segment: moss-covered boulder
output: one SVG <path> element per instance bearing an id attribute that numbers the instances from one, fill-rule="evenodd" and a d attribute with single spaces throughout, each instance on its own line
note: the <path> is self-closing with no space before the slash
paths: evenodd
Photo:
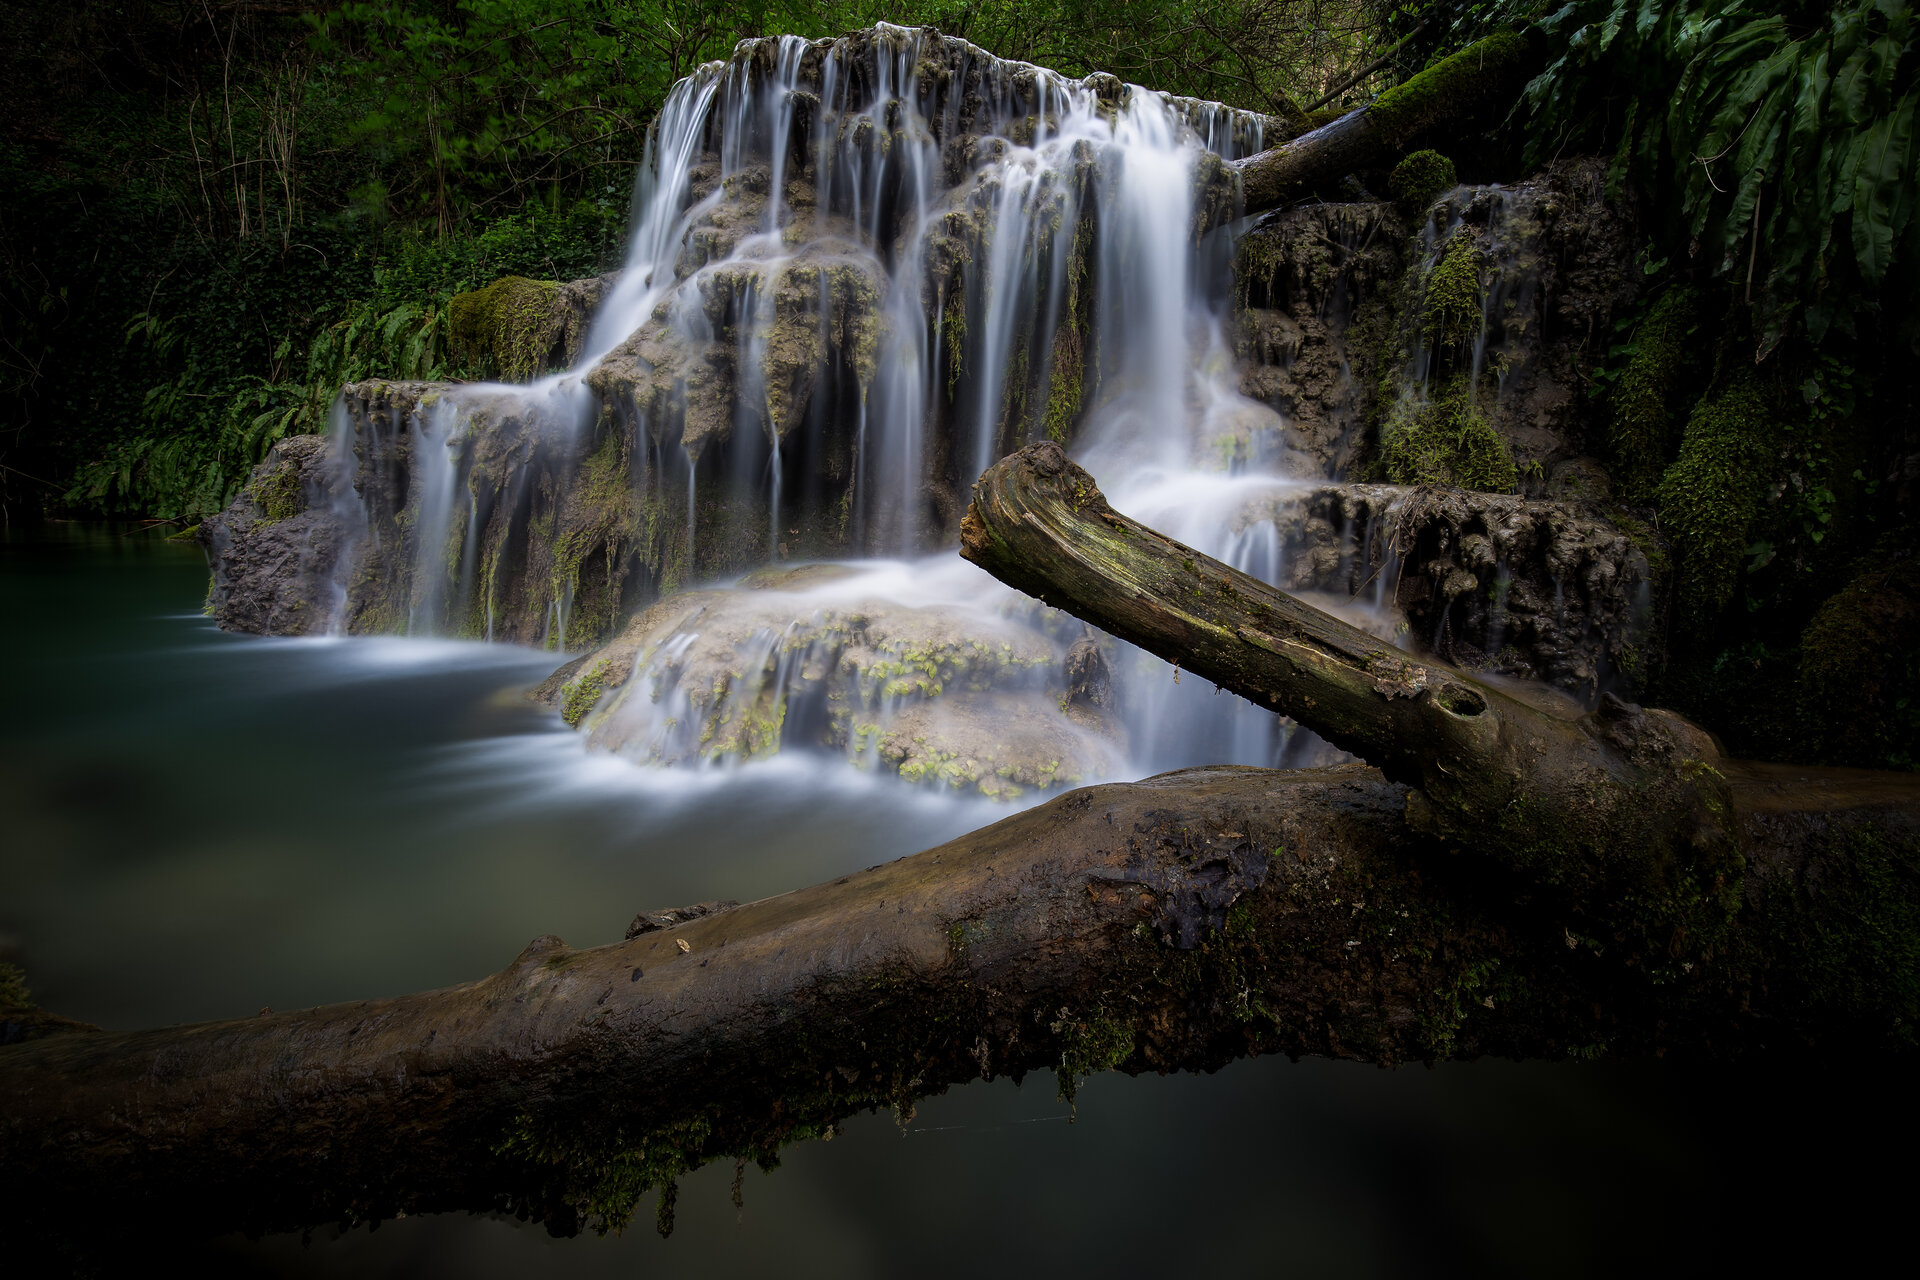
<path id="1" fill-rule="evenodd" d="M 1810 754 L 1832 763 L 1869 767 L 1911 769 L 1920 764 L 1920 559 L 1909 554 L 1887 565 L 1863 571 L 1819 608 L 1800 639 L 1799 684 L 1802 720 Z"/>
<path id="2" fill-rule="evenodd" d="M 604 276 L 563 283 L 507 275 L 480 289 L 455 295 L 448 304 L 449 334 L 455 356 L 477 370 L 506 381 L 522 381 L 567 367 L 578 359 L 593 314 L 614 276 Z"/>
<path id="3" fill-rule="evenodd" d="M 1422 149 L 1409 154 L 1393 169 L 1389 181 L 1389 191 L 1406 211 L 1424 211 L 1440 195 L 1459 184 L 1454 163 L 1441 153 L 1431 149 Z"/>
<path id="4" fill-rule="evenodd" d="M 344 593 L 335 575 L 349 533 L 333 502 L 346 477 L 330 456 L 326 437 L 308 435 L 285 439 L 276 445 L 227 509 L 200 525 L 198 536 L 209 552 L 212 575 L 205 611 L 225 630 L 295 636 L 325 632 L 338 618 Z"/>
<path id="5" fill-rule="evenodd" d="M 1698 325 L 1699 296 L 1690 286 L 1682 285 L 1663 293 L 1633 330 L 1632 351 L 1612 391 L 1608 437 L 1616 488 L 1628 501 L 1645 502 L 1651 498 L 1672 456 L 1689 406 L 1698 393 L 1693 376 L 1700 366 L 1699 353 L 1691 339 Z"/>
<path id="6" fill-rule="evenodd" d="M 846 566 L 812 565 L 751 575 L 735 587 L 680 593 L 648 607 L 610 645 L 578 661 L 537 693 L 595 746 L 648 764 L 759 760 L 792 749 L 824 751 L 916 781 L 1003 798 L 1106 776 L 1120 765 L 1119 730 L 1104 708 L 1075 704 L 1067 677 L 1067 645 L 1049 631 L 1049 613 L 1021 604 L 1025 619 L 962 604 L 907 604 L 882 592 L 880 575 Z"/>
<path id="7" fill-rule="evenodd" d="M 1676 461 L 1665 471 L 1658 493 L 1662 527 L 1675 539 L 1677 602 L 1681 616 L 1701 624 L 1715 617 L 1732 598 L 1753 525 L 1776 465 L 1781 424 L 1753 374 L 1745 372 L 1735 375 L 1720 392 L 1701 402 L 1690 416 Z"/>

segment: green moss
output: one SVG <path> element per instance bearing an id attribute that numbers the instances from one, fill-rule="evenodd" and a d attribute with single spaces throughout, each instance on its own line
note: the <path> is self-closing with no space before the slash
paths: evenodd
<path id="1" fill-rule="evenodd" d="M 1686 285 L 1665 292 L 1634 330 L 1631 355 L 1613 391 L 1608 440 L 1613 454 L 1613 476 L 1622 496 L 1635 503 L 1649 501 L 1670 456 L 1681 408 L 1689 399 L 1685 376 L 1695 365 L 1688 341 L 1698 325 L 1698 294 Z"/>
<path id="2" fill-rule="evenodd" d="M 967 331 L 965 292 L 962 281 L 957 277 L 950 282 L 946 303 L 944 325 L 948 354 L 947 389 L 949 400 L 953 398 L 962 369 Z"/>
<path id="3" fill-rule="evenodd" d="M 1437 151 L 1424 149 L 1407 155 L 1394 169 L 1389 180 L 1389 189 L 1394 198 L 1410 210 L 1421 211 L 1429 207 L 1438 196 L 1458 185 L 1457 172 L 1452 161 Z"/>
<path id="4" fill-rule="evenodd" d="M 1381 95 L 1369 109 L 1369 121 L 1388 139 L 1403 142 L 1454 112 L 1453 100 L 1474 93 L 1487 79 L 1507 79 L 1528 65 L 1532 57 L 1526 38 L 1513 32 L 1497 32 L 1428 68 Z"/>
<path id="5" fill-rule="evenodd" d="M 1920 561 L 1909 558 L 1862 572 L 1819 607 L 1800 639 L 1798 694 L 1804 738 L 1814 757 L 1832 763 L 1869 767 L 1910 769 L 1920 766 Z"/>
<path id="6" fill-rule="evenodd" d="M 1468 397 L 1466 380 L 1458 377 L 1430 402 L 1404 402 L 1391 412 L 1382 431 L 1382 461 L 1389 480 L 1401 484 L 1441 484 L 1491 492 L 1510 493 L 1518 486 L 1518 472 L 1504 441 Z"/>
<path id="7" fill-rule="evenodd" d="M 1050 1029 L 1061 1038 L 1061 1056 L 1056 1072 L 1061 1100 L 1073 1104 L 1080 1083 L 1090 1075 L 1116 1068 L 1133 1055 L 1136 1034 L 1132 1025 L 1109 1016 L 1103 1009 L 1096 1008 L 1080 1016 L 1062 1008 L 1061 1016 L 1050 1024 Z"/>
<path id="8" fill-rule="evenodd" d="M 1421 331 L 1426 341 L 1436 346 L 1464 347 L 1474 342 L 1482 329 L 1485 292 L 1482 280 L 1487 258 L 1474 233 L 1464 228 L 1456 232 L 1427 276 L 1422 303 Z"/>
<path id="9" fill-rule="evenodd" d="M 972 996 L 929 987 L 908 972 L 879 974 L 846 991 L 815 991 L 813 1018 L 789 1038 L 789 1056 L 755 1060 L 736 1071 L 717 1061 L 715 1070 L 746 1090 L 738 1105 L 706 1105 L 689 1113 L 671 1114 L 671 1099 L 642 1100 L 670 1108 L 667 1115 L 653 1122 L 620 1110 L 636 1100 L 592 1091 L 579 1100 L 554 1099 L 515 1116 L 504 1127 L 492 1151 L 524 1165 L 533 1206 L 547 1211 L 564 1205 L 584 1225 L 603 1234 L 627 1227 L 648 1190 L 659 1191 L 656 1224 L 663 1236 L 672 1230 L 678 1179 L 712 1161 L 754 1162 L 765 1172 L 778 1167 L 781 1147 L 796 1142 L 833 1139 L 846 1116 L 889 1107 L 902 1122 L 910 1116 L 929 1079 L 943 1073 L 927 1056 L 928 1036 L 969 1047 L 979 1039 Z M 857 1039 L 862 1052 L 848 1056 L 846 1046 Z"/>
<path id="10" fill-rule="evenodd" d="M 567 493 L 567 529 L 552 542 L 552 588 L 555 599 L 571 599 L 566 636 L 556 641 L 579 648 L 602 642 L 616 630 L 622 615 L 622 578 L 628 550 L 639 536 L 640 515 L 635 510 L 629 458 L 623 435 L 610 430 L 582 465 Z M 588 573 L 589 563 L 597 557 L 596 572 Z"/>
<path id="11" fill-rule="evenodd" d="M 247 487 L 247 497 L 259 508 L 265 523 L 278 523 L 306 510 L 304 487 L 294 467 L 283 463 L 277 469 L 256 478 Z"/>
<path id="12" fill-rule="evenodd" d="M 478 290 L 456 295 L 448 303 L 450 334 L 457 351 L 465 358 L 487 363 L 505 379 L 517 381 L 529 379 L 547 371 L 563 336 L 564 319 L 559 306 L 559 284 L 507 275 Z"/>
<path id="13" fill-rule="evenodd" d="M 562 717 L 568 726 L 576 728 L 597 703 L 605 689 L 605 679 L 609 664 L 603 659 L 566 688 L 563 698 Z"/>
<path id="14" fill-rule="evenodd" d="M 1775 471 L 1779 426 L 1751 374 L 1741 373 L 1720 394 L 1701 403 L 1690 417 L 1677 461 L 1665 472 L 1658 493 L 1662 529 L 1676 542 L 1676 607 L 1696 624 L 1712 619 L 1730 602 L 1762 496 Z"/>
<path id="15" fill-rule="evenodd" d="M 709 1116 L 695 1116 L 644 1135 L 629 1143 L 617 1132 L 605 1147 L 571 1138 L 523 1114 L 514 1119 L 494 1153 L 562 1170 L 566 1179 L 565 1197 L 599 1234 L 622 1231 L 629 1224 L 641 1197 L 650 1189 L 660 1189 L 655 1225 L 663 1237 L 672 1233 L 678 1179 L 705 1162 L 704 1150 L 714 1126 Z"/>
<path id="16" fill-rule="evenodd" d="M 1766 900 L 1766 931 L 1775 956 L 1771 985 L 1777 988 L 1785 1007 L 1807 1010 L 1824 1028 L 1858 1036 L 1865 1043 L 1913 1048 L 1920 1043 L 1920 853 L 1912 834 L 1866 824 L 1835 833 L 1799 877 L 1799 883 L 1776 889 Z"/>

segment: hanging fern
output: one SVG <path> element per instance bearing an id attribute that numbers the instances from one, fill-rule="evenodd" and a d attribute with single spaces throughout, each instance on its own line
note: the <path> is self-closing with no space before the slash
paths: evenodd
<path id="1" fill-rule="evenodd" d="M 1620 132 L 1614 180 L 1634 180 L 1678 219 L 1672 229 L 1681 248 L 1752 302 L 1761 359 L 1800 325 L 1816 345 L 1833 332 L 1852 334 L 1856 310 L 1872 304 L 1891 273 L 1920 261 L 1920 220 L 1914 219 L 1916 134 L 1920 127 L 1920 89 L 1913 13 L 1905 0 L 1856 0 L 1789 11 L 1753 0 L 1575 0 L 1540 21 L 1558 54 L 1527 90 L 1531 161 Z"/>

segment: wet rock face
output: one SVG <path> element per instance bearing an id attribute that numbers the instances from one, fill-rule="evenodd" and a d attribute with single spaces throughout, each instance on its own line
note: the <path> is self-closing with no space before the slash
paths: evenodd
<path id="1" fill-rule="evenodd" d="M 339 591 L 333 575 L 349 530 L 334 503 L 340 477 L 322 436 L 301 436 L 280 441 L 261 464 L 230 507 L 201 526 L 200 538 L 208 550 L 213 575 L 205 610 L 224 630 L 296 636 L 326 632 L 331 624 Z"/>
<path id="2" fill-rule="evenodd" d="M 1312 602 L 1335 613 L 1366 607 L 1375 619 L 1396 618 L 1392 642 L 1477 672 L 1544 681 L 1589 704 L 1607 689 L 1632 696 L 1658 665 L 1662 651 L 1651 599 L 1651 573 L 1645 553 L 1628 534 L 1597 511 L 1576 505 L 1454 489 L 1348 485 L 1323 487 L 1250 508 L 1239 517 L 1249 524 L 1272 519 L 1280 545 L 1278 585 L 1289 592 L 1319 594 Z"/>
<path id="3" fill-rule="evenodd" d="M 1103 715 L 1069 714 L 1067 646 L 1048 633 L 1066 625 L 1050 612 L 1020 606 L 1026 618 L 1004 617 L 961 606 L 905 605 L 872 592 L 853 567 L 817 564 L 753 575 L 736 587 L 682 593 L 660 601 L 637 617 L 614 642 L 569 666 L 567 677 L 542 688 L 545 699 L 587 735 L 590 744 L 643 762 L 664 764 L 757 759 L 792 750 L 822 750 L 908 779 L 1002 798 L 1108 775 L 1119 765 L 1119 730 Z"/>
<path id="4" fill-rule="evenodd" d="M 1235 343 L 1243 393 L 1279 411 L 1286 423 L 1285 444 L 1311 460 L 1320 477 L 1353 475 L 1367 449 L 1366 426 L 1374 398 L 1365 377 L 1375 360 L 1367 324 L 1403 271 L 1401 245 L 1406 234 L 1399 212 L 1388 203 L 1316 204 L 1280 211 L 1266 218 L 1239 242 L 1236 264 L 1238 296 Z"/>
<path id="5" fill-rule="evenodd" d="M 1362 474 L 1391 434 L 1399 402 L 1440 400 L 1455 386 L 1503 444 L 1521 493 L 1597 499 L 1593 455 L 1604 451 L 1604 434 L 1585 389 L 1608 348 L 1614 322 L 1638 296 L 1632 212 L 1605 199 L 1605 162 L 1585 157 L 1555 165 L 1523 184 L 1456 187 L 1414 215 L 1387 202 L 1295 207 L 1263 217 L 1240 241 L 1236 262 L 1238 354 L 1244 392 L 1280 411 L 1288 420 L 1287 442 L 1330 478 Z M 1437 287 L 1456 274 L 1465 292 Z"/>

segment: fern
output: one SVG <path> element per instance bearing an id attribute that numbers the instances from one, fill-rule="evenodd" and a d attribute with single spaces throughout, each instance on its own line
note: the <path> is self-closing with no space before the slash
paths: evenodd
<path id="1" fill-rule="evenodd" d="M 1817 345 L 1834 332 L 1852 335 L 1856 310 L 1873 301 L 1896 267 L 1920 260 L 1920 221 L 1915 220 L 1915 135 L 1920 123 L 1914 15 L 1902 0 L 1852 0 L 1814 11 L 1815 22 L 1796 22 L 1775 7 L 1749 0 L 1576 0 L 1540 21 L 1558 54 L 1525 93 L 1531 120 L 1529 159 L 1536 162 L 1568 146 L 1591 144 L 1624 117 L 1613 178 L 1640 184 L 1676 219 L 1672 231 L 1712 276 L 1729 280 L 1754 307 L 1761 358 L 1797 329 Z"/>

